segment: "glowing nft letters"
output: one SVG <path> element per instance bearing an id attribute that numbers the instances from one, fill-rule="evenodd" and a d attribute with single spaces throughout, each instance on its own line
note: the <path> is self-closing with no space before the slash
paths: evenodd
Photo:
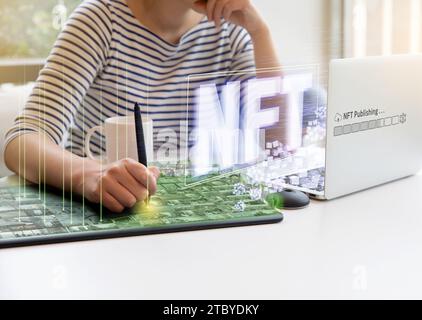
<path id="1" fill-rule="evenodd" d="M 238 162 L 239 126 L 240 102 L 240 82 L 233 82 L 227 84 L 223 89 L 222 95 L 223 105 L 220 101 L 216 85 L 212 84 L 203 85 L 198 89 L 197 96 L 198 103 L 196 125 L 196 144 L 191 153 L 191 157 L 195 170 L 198 175 L 208 173 L 213 164 L 217 164 L 222 169 L 229 168 Z"/>
<path id="2" fill-rule="evenodd" d="M 213 84 L 201 85 L 197 92 L 196 144 L 192 150 L 191 159 L 197 175 L 207 174 L 215 164 L 222 170 L 230 168 L 237 164 L 242 164 L 257 161 L 260 153 L 260 129 L 278 124 L 279 118 L 279 106 L 261 111 L 261 99 L 278 95 L 282 93 L 282 78 L 269 78 L 267 79 L 252 79 L 246 84 L 245 107 L 242 113 L 240 108 L 241 94 L 241 82 L 230 82 L 223 87 L 220 101 L 217 86 Z"/>
<path id="3" fill-rule="evenodd" d="M 287 137 L 288 145 L 293 149 L 299 148 L 302 144 L 302 132 L 303 128 L 302 125 L 303 115 L 304 93 L 306 90 L 311 89 L 314 85 L 314 75 L 311 73 L 300 73 L 296 74 L 292 74 L 284 77 L 283 82 L 282 94 L 287 96 L 287 121 L 286 125 L 287 129 Z"/>
<path id="4" fill-rule="evenodd" d="M 260 143 L 260 139 L 259 138 L 261 129 L 275 125 L 279 122 L 279 112 L 280 106 L 276 106 L 266 109 L 265 111 L 261 110 L 261 99 L 266 98 L 273 97 L 282 93 L 282 78 L 270 78 L 268 79 L 257 79 L 249 81 L 247 87 L 247 96 L 244 114 L 244 126 L 243 130 L 244 136 L 244 149 L 243 162 L 248 163 L 256 161 L 259 157 Z"/>

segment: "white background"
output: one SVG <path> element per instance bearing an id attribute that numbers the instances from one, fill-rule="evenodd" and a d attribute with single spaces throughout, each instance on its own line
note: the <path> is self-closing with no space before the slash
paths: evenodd
<path id="1" fill-rule="evenodd" d="M 270 26 L 275 41 L 280 53 L 281 61 L 285 65 L 326 63 L 328 58 L 329 42 L 329 29 L 330 11 L 329 0 L 254 0 L 254 2 Z"/>

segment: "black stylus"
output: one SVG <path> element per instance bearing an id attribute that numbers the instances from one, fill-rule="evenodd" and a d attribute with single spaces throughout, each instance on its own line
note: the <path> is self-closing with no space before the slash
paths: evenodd
<path id="1" fill-rule="evenodd" d="M 138 104 L 139 103 L 136 103 L 134 109 L 135 126 L 136 134 L 137 151 L 138 155 L 138 161 L 146 167 L 148 167 L 148 163 L 147 158 L 145 142 L 143 127 L 143 123 L 140 108 Z"/>
<path id="2" fill-rule="evenodd" d="M 148 165 L 145 142 L 143 127 L 143 122 L 141 113 L 140 108 L 138 103 L 135 103 L 134 112 L 135 125 L 136 135 L 137 150 L 138 156 L 138 161 L 147 168 L 149 166 Z M 149 201 L 150 197 L 149 195 L 145 201 L 145 202 L 147 206 L 149 205 Z M 148 186 L 147 184 L 147 188 L 148 190 Z M 148 185 L 148 180 L 147 183 Z"/>

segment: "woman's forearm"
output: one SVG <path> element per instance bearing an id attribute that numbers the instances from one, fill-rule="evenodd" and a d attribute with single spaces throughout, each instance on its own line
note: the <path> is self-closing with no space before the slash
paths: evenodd
<path id="1" fill-rule="evenodd" d="M 114 212 L 120 212 L 127 208 L 133 207 L 137 202 L 142 201 L 155 193 L 157 188 L 157 180 L 160 174 L 158 169 L 153 167 L 148 169 L 138 162 L 131 159 L 124 159 L 111 164 L 103 165 L 96 161 L 79 157 L 60 147 L 43 135 L 34 133 L 19 136 L 10 142 L 5 151 L 5 158 L 8 168 L 20 176 L 34 183 L 45 183 L 54 187 L 82 195 L 90 201 L 101 204 Z"/>
<path id="2" fill-rule="evenodd" d="M 251 34 L 252 41 L 253 41 L 255 58 L 256 70 L 268 69 L 276 69 L 275 73 L 279 75 L 281 71 L 281 64 L 268 26 L 264 25 L 255 32 Z"/>
<path id="3" fill-rule="evenodd" d="M 81 179 L 85 170 L 101 170 L 101 165 L 95 161 L 85 159 L 73 154 L 57 145 L 44 135 L 33 133 L 20 136 L 10 142 L 5 151 L 5 158 L 6 164 L 10 170 L 29 181 L 35 183 L 45 183 L 52 186 L 69 191 L 81 192 L 80 188 L 82 187 Z"/>

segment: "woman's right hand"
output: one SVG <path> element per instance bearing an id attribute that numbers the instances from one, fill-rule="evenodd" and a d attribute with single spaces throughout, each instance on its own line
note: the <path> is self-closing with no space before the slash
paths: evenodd
<path id="1" fill-rule="evenodd" d="M 129 159 L 125 159 L 108 165 L 101 166 L 98 162 L 89 160 L 90 162 L 86 164 L 84 172 L 76 173 L 76 191 L 90 201 L 94 203 L 99 203 L 113 212 L 120 213 L 126 208 L 131 208 L 137 203 L 143 201 L 156 192 L 157 188 L 157 180 L 160 174 L 158 168 L 154 167 L 147 168 L 135 160 Z"/>

